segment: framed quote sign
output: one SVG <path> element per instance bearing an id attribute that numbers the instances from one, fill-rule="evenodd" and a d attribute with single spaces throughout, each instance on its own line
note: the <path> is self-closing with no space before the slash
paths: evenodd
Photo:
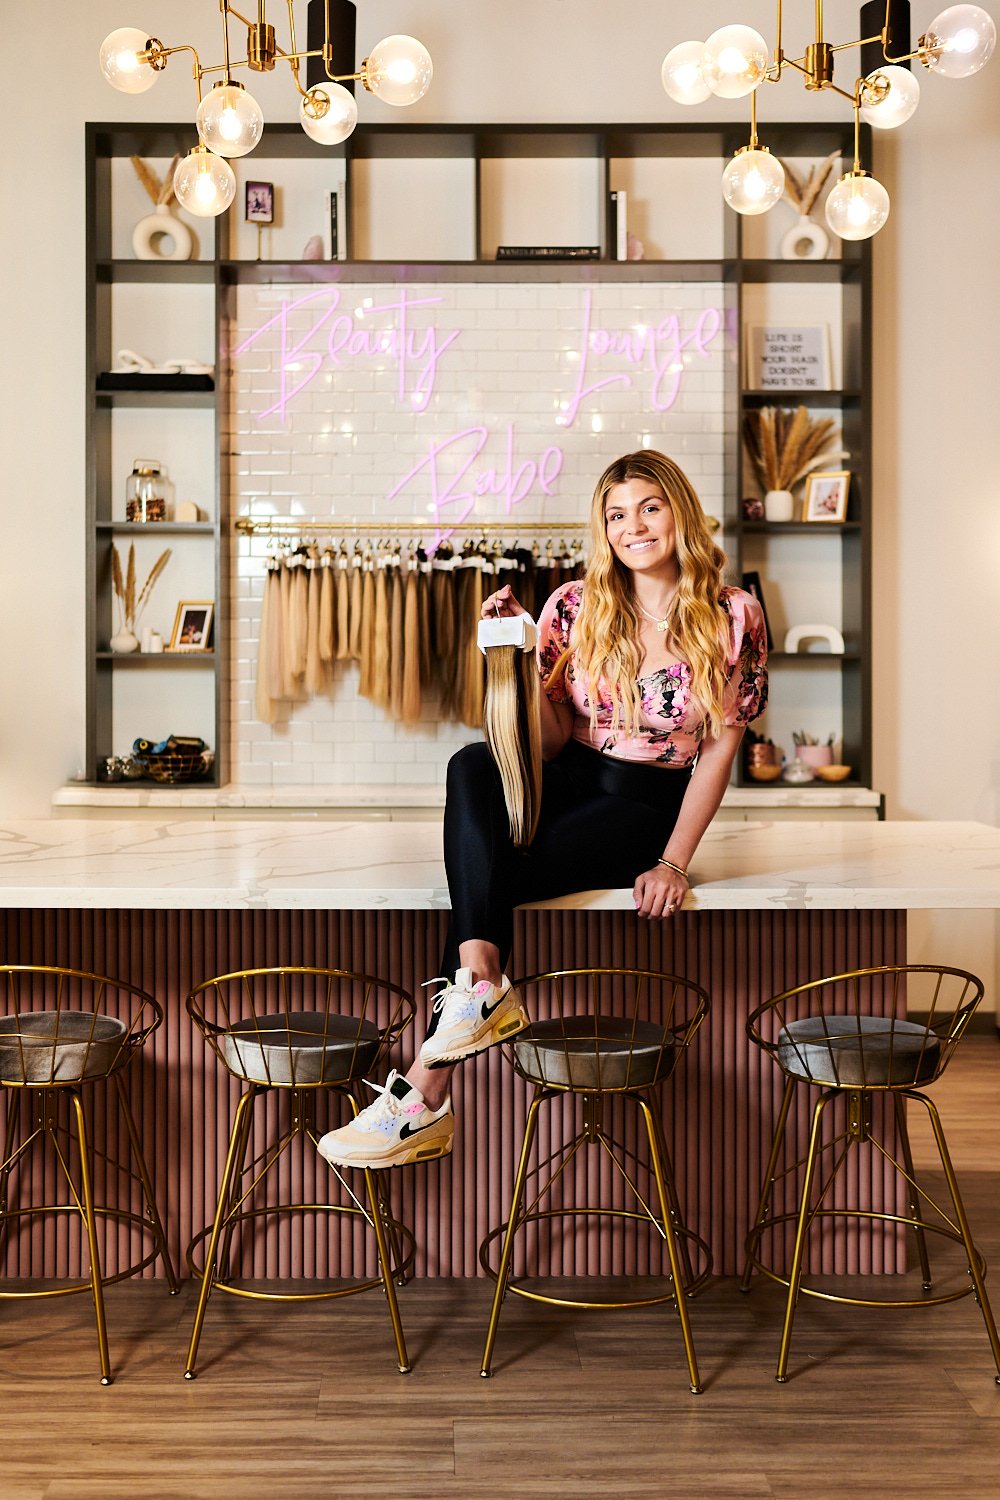
<path id="1" fill-rule="evenodd" d="M 830 388 L 829 332 L 826 324 L 780 327 L 768 325 L 749 325 L 747 332 L 746 359 L 746 380 L 748 388 L 758 390 L 826 390 Z"/>

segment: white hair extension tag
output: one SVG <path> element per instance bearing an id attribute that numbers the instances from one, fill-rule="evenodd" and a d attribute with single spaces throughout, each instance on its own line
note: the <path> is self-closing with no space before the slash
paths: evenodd
<path id="1" fill-rule="evenodd" d="M 476 643 L 485 656 L 487 648 L 499 646 L 514 646 L 525 652 L 534 650 L 537 639 L 537 630 L 535 622 L 528 613 L 513 616 L 491 617 L 479 620 Z"/>

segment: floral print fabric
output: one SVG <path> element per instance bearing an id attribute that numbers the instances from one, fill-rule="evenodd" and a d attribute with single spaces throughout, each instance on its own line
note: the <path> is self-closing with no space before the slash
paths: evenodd
<path id="1" fill-rule="evenodd" d="M 656 762 L 682 769 L 693 764 L 706 731 L 704 715 L 690 702 L 691 670 L 688 664 L 680 661 L 639 677 L 643 716 L 637 733 L 631 736 L 611 728 L 613 706 L 610 694 L 601 686 L 598 697 L 595 729 L 591 730 L 588 688 L 571 652 L 556 678 L 551 676 L 559 658 L 569 645 L 571 630 L 582 603 L 584 584 L 575 580 L 559 588 L 548 600 L 539 619 L 538 662 L 546 694 L 553 703 L 573 703 L 575 712 L 572 736 L 586 747 L 623 759 Z M 729 618 L 728 679 L 724 698 L 726 726 L 747 725 L 761 715 L 767 702 L 766 630 L 760 605 L 748 592 L 729 586 L 722 588 L 719 599 Z"/>

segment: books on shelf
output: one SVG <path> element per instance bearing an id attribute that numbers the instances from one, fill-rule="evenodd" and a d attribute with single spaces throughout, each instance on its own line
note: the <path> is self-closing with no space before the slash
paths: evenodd
<path id="1" fill-rule="evenodd" d="M 324 246 L 325 258 L 329 260 L 345 260 L 347 253 L 346 181 L 342 180 L 326 194 L 327 206 L 324 233 Z"/>
<path id="2" fill-rule="evenodd" d="M 608 214 L 608 226 L 607 241 L 609 258 L 623 261 L 628 258 L 627 235 L 627 192 L 623 190 L 613 190 L 609 193 Z"/>
<path id="3" fill-rule="evenodd" d="M 528 260 L 551 259 L 578 260 L 596 260 L 600 258 L 600 246 L 519 246 L 499 245 L 496 252 L 496 260 Z"/>

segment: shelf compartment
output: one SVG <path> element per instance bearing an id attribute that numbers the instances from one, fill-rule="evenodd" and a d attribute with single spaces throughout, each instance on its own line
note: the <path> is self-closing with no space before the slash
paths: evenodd
<path id="1" fill-rule="evenodd" d="M 741 394 L 741 401 L 745 407 L 756 408 L 767 405 L 795 406 L 799 405 L 820 407 L 833 406 L 857 406 L 861 400 L 861 391 L 854 389 L 831 389 L 825 390 L 803 389 L 746 389 Z"/>
<path id="2" fill-rule="evenodd" d="M 167 522 L 143 523 L 109 520 L 100 520 L 95 523 L 97 531 L 120 535 L 142 536 L 161 535 L 201 535 L 209 537 L 214 535 L 215 527 L 212 521 L 192 523 Z"/>
<path id="3" fill-rule="evenodd" d="M 844 258 L 832 260 L 742 259 L 741 265 L 743 283 L 800 283 L 833 284 L 854 282 L 861 276 L 862 262 Z"/>
<path id="4" fill-rule="evenodd" d="M 291 261 L 225 261 L 219 268 L 225 284 L 344 284 L 383 281 L 402 284 L 443 281 L 468 282 L 567 281 L 582 284 L 588 281 L 657 282 L 735 282 L 735 263 L 711 260 L 618 261 L 614 260 L 483 260 L 424 262 L 358 261 L 337 262 Z"/>
<path id="5" fill-rule="evenodd" d="M 99 649 L 95 654 L 97 662 L 134 667 L 138 666 L 151 667 L 163 665 L 174 666 L 178 664 L 193 665 L 214 665 L 216 652 L 174 652 L 166 650 L 155 653 L 150 652 L 144 653 L 140 652 L 122 653 Z"/>
<path id="6" fill-rule="evenodd" d="M 95 264 L 95 277 L 98 282 L 107 284 L 142 283 L 179 285 L 184 284 L 211 284 L 215 275 L 215 260 L 207 259 L 182 261 L 164 260 L 136 260 L 120 259 L 100 259 Z"/>

